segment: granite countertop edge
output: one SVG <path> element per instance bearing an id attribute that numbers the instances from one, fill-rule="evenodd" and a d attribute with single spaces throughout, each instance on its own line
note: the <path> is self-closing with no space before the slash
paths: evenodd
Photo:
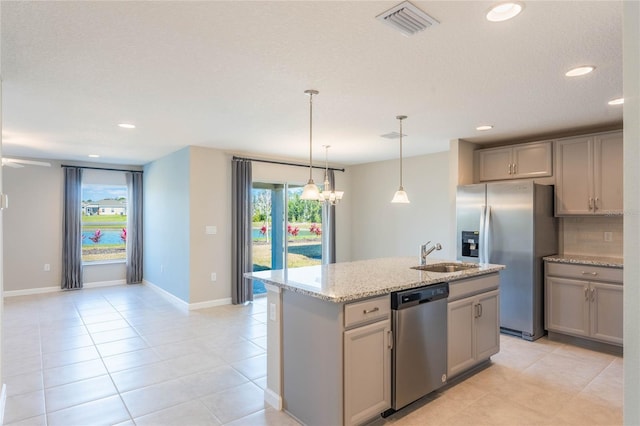
<path id="1" fill-rule="evenodd" d="M 246 273 L 245 278 L 256 279 L 268 284 L 333 303 L 340 303 L 351 302 L 400 291 L 443 282 L 452 283 L 456 281 L 498 272 L 505 269 L 505 265 L 489 264 L 482 264 L 479 268 L 469 269 L 457 272 L 443 273 L 420 271 L 412 271 L 413 275 L 409 278 L 403 279 L 402 274 L 407 272 L 407 264 L 406 259 L 398 258 L 398 265 L 393 267 L 385 266 L 385 272 L 394 274 L 396 267 L 398 279 L 390 280 L 388 284 L 374 278 L 370 283 L 367 279 L 365 284 L 357 283 L 347 290 L 342 287 L 345 283 L 338 283 L 339 288 L 334 292 L 334 277 L 329 278 L 332 284 L 332 289 L 311 288 L 303 283 L 280 277 L 274 279 L 266 276 L 266 271 L 255 273 Z M 370 261 L 360 261 L 337 264 L 340 268 L 352 269 L 354 274 L 359 276 L 362 265 L 374 261 L 390 261 L 394 258 L 376 259 Z M 318 274 L 327 274 L 326 265 L 322 267 L 317 267 Z M 375 276 L 375 268 L 369 268 L 366 273 L 371 276 L 372 271 Z M 445 260 L 438 261 L 434 260 L 428 263 L 434 263 L 450 262 Z M 289 269 L 289 276 L 293 269 Z M 341 294 L 331 294 L 336 292 Z"/>
<path id="2" fill-rule="evenodd" d="M 599 266 L 623 269 L 623 258 L 605 257 L 596 256 L 574 255 L 564 254 L 562 255 L 557 255 L 547 256 L 543 258 L 544 261 L 558 263 L 574 264 Z"/>

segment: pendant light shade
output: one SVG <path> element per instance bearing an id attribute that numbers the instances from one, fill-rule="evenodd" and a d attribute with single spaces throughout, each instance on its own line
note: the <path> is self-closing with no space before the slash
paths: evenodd
<path id="1" fill-rule="evenodd" d="M 318 200 L 320 196 L 320 192 L 318 187 L 314 182 L 312 176 L 313 163 L 312 162 L 312 115 L 313 105 L 312 101 L 313 95 L 317 95 L 319 91 L 310 89 L 303 92 L 309 95 L 310 117 L 309 123 L 310 123 L 309 130 L 309 159 L 310 157 L 309 166 L 309 179 L 307 183 L 304 187 L 301 195 L 301 199 L 306 200 Z"/>
<path id="2" fill-rule="evenodd" d="M 403 175 L 402 162 L 403 158 L 402 151 L 402 139 L 403 135 L 402 130 L 402 121 L 408 117 L 403 115 L 400 115 L 396 117 L 399 121 L 400 125 L 400 144 L 399 142 L 400 148 L 400 184 L 399 188 L 395 193 L 391 202 L 394 203 L 410 203 L 408 196 L 403 187 Z"/>

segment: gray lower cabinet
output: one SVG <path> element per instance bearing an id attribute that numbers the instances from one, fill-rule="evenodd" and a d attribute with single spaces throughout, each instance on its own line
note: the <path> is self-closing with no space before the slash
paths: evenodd
<path id="1" fill-rule="evenodd" d="M 383 412 L 391 406 L 391 356 L 392 340 L 390 319 L 344 331 L 344 398 L 345 424 L 349 425 L 362 423 Z"/>
<path id="2" fill-rule="evenodd" d="M 616 345 L 623 345 L 623 296 L 622 269 L 580 265 L 552 263 L 546 262 L 546 272 L 545 289 L 546 293 L 545 326 L 548 331 L 560 333 Z"/>
<path id="3" fill-rule="evenodd" d="M 497 274 L 459 281 L 451 284 L 451 291 L 448 306 L 448 339 L 447 372 L 449 378 L 458 375 L 488 359 L 500 351 L 499 294 L 499 279 Z"/>
<path id="4" fill-rule="evenodd" d="M 363 424 L 391 407 L 391 347 L 392 343 L 390 297 L 386 295 L 349 303 L 335 303 L 286 290 L 282 294 L 282 328 L 283 408 L 303 424 L 313 426 Z"/>

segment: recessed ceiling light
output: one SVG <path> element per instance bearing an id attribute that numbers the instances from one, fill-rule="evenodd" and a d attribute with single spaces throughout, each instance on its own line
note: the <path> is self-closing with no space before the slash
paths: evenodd
<path id="1" fill-rule="evenodd" d="M 593 71 L 596 68 L 593 66 L 580 66 L 567 71 L 565 75 L 569 77 L 573 77 L 585 75 Z"/>
<path id="2" fill-rule="evenodd" d="M 97 154 L 89 154 L 88 157 L 93 158 L 98 158 L 101 156 Z"/>
<path id="3" fill-rule="evenodd" d="M 476 130 L 481 131 L 486 131 L 491 129 L 494 127 L 491 125 L 483 125 L 476 127 Z"/>
<path id="4" fill-rule="evenodd" d="M 121 123 L 117 125 L 119 126 L 119 127 L 128 129 L 132 129 L 136 128 L 136 126 L 132 124 L 126 123 Z"/>
<path id="5" fill-rule="evenodd" d="M 497 5 L 493 7 L 487 12 L 486 17 L 487 20 L 493 22 L 500 22 L 505 21 L 511 19 L 520 14 L 523 9 L 523 4 L 519 2 L 505 2 Z"/>
<path id="6" fill-rule="evenodd" d="M 620 105 L 624 104 L 624 98 L 617 98 L 608 102 L 608 105 Z"/>

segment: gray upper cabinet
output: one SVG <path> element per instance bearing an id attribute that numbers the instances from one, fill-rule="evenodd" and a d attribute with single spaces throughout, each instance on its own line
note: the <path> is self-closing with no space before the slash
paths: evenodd
<path id="1" fill-rule="evenodd" d="M 556 215 L 611 215 L 622 214 L 623 204 L 623 178 L 622 174 L 623 152 L 623 140 L 622 131 L 604 134 L 576 137 L 556 141 L 555 149 L 556 167 L 555 173 L 556 179 Z"/>
<path id="2" fill-rule="evenodd" d="M 483 181 L 504 180 L 508 179 L 544 177 L 551 176 L 553 172 L 552 163 L 552 146 L 551 142 L 545 141 L 515 145 L 506 147 L 483 149 L 477 151 L 477 159 L 479 170 L 479 180 Z"/>

